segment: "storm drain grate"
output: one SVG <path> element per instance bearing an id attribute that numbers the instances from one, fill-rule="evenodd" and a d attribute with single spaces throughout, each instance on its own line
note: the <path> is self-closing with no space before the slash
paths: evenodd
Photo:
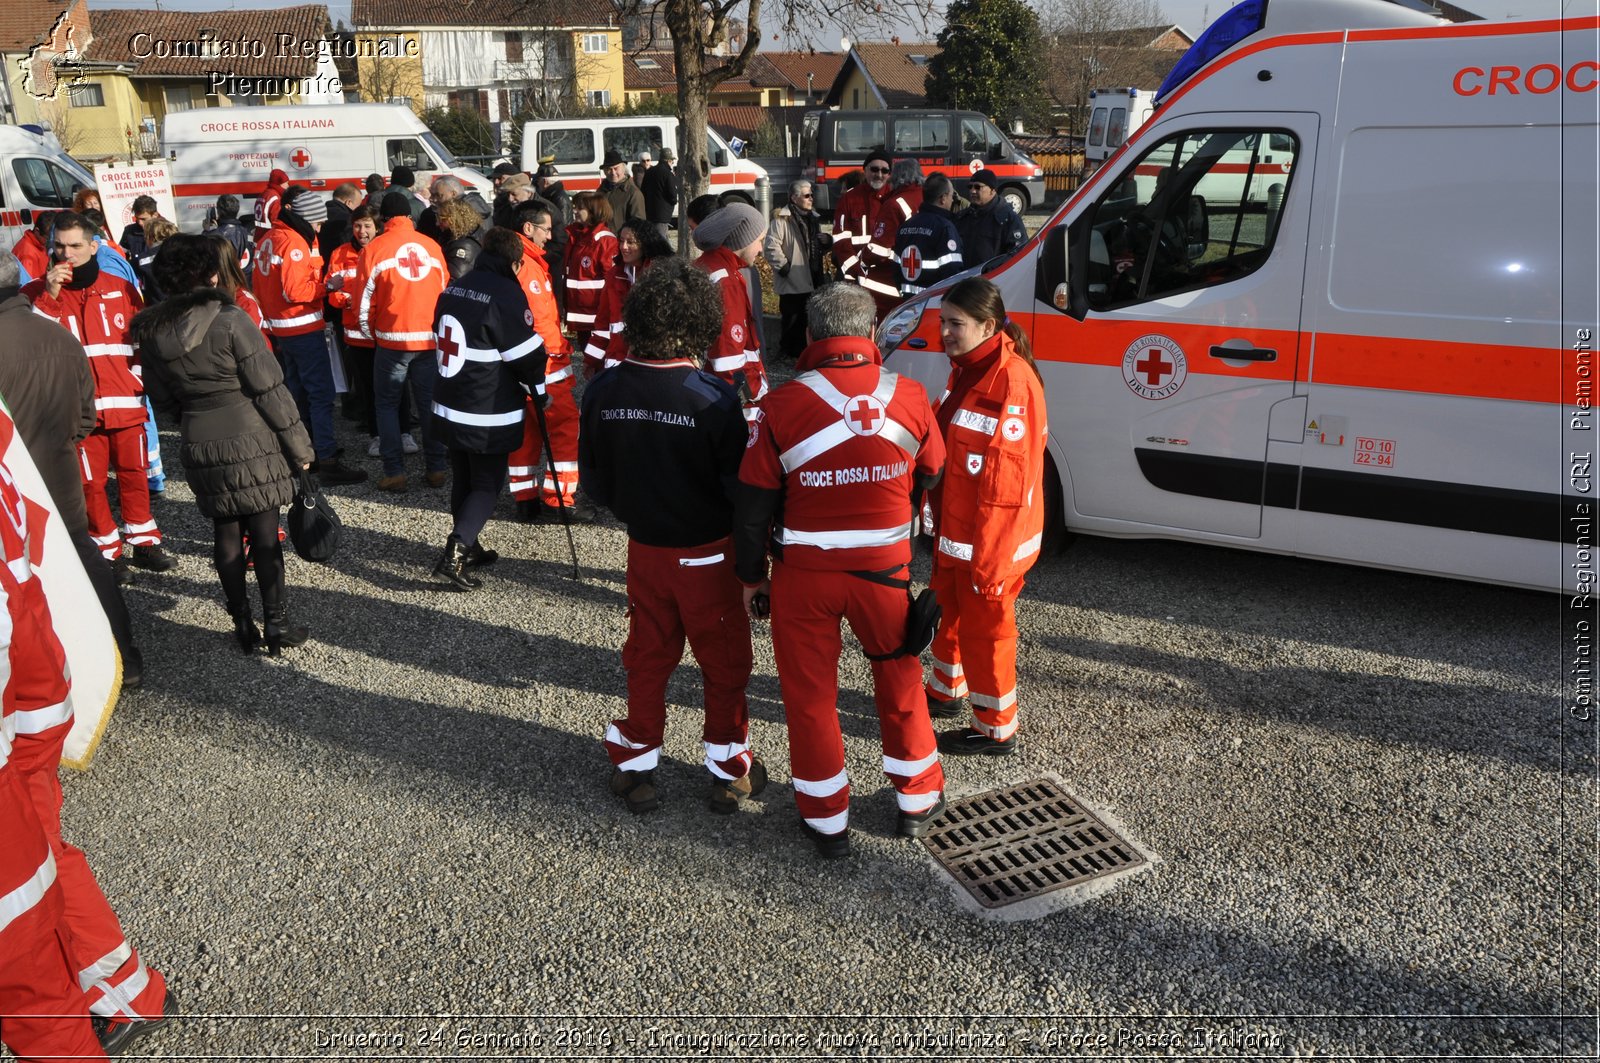
<path id="1" fill-rule="evenodd" d="M 1043 779 L 1017 784 L 950 804 L 923 840 L 939 864 L 985 908 L 995 909 L 1142 866 L 1147 860 L 1140 851 L 1085 808 L 1081 802 L 1052 781 Z"/>

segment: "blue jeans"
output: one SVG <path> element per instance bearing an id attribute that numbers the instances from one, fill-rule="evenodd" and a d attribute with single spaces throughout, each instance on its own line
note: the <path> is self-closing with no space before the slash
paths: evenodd
<path id="1" fill-rule="evenodd" d="M 447 452 L 443 444 L 435 441 L 432 429 L 432 395 L 437 373 L 435 350 L 405 351 L 386 348 L 380 345 L 375 350 L 373 388 L 380 448 L 385 476 L 401 475 L 405 472 L 399 413 L 403 391 L 408 382 L 422 434 L 422 445 L 427 472 L 444 471 L 449 467 Z"/>
<path id="2" fill-rule="evenodd" d="M 333 408 L 335 400 L 335 391 L 329 352 L 324 334 L 321 330 L 303 335 L 274 337 L 274 342 L 283 365 L 285 383 L 297 403 L 302 421 L 309 428 L 317 459 L 321 461 L 333 460 L 336 449 Z"/>

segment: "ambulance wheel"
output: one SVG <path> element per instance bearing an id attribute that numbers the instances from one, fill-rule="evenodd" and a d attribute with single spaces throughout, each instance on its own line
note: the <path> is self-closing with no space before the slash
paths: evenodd
<path id="1" fill-rule="evenodd" d="M 1044 492 L 1044 513 L 1041 546 L 1041 555 L 1047 556 L 1064 551 L 1077 537 L 1068 531 L 1064 522 L 1064 507 L 1061 481 L 1053 459 L 1047 457 L 1044 464 L 1042 488 Z"/>
<path id="2" fill-rule="evenodd" d="M 1025 213 L 1029 206 L 1029 199 L 1027 193 L 1018 186 L 1006 186 L 1000 193 L 1001 198 L 1020 216 Z"/>

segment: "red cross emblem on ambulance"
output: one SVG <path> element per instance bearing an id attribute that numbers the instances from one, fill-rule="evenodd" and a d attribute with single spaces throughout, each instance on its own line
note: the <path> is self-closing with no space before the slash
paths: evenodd
<path id="1" fill-rule="evenodd" d="M 298 169 L 305 169 L 311 161 L 311 154 L 302 147 L 298 147 L 290 154 L 289 158 L 293 165 Z"/>
<path id="2" fill-rule="evenodd" d="M 1159 334 L 1138 337 L 1126 350 L 1122 367 L 1125 384 L 1137 395 L 1147 400 L 1162 400 L 1174 394 L 1181 388 L 1187 377 L 1187 359 L 1181 346 L 1170 338 Z"/>
<path id="3" fill-rule="evenodd" d="M 848 429 L 854 434 L 860 436 L 872 436 L 878 434 L 887 419 L 884 404 L 873 395 L 863 395 L 848 400 L 845 405 L 845 422 Z"/>

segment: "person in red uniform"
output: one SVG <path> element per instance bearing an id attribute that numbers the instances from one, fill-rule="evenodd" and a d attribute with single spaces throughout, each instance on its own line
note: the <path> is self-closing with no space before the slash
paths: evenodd
<path id="1" fill-rule="evenodd" d="M 334 248 L 329 258 L 327 271 L 328 303 L 340 313 L 338 326 L 346 361 L 349 390 L 346 399 L 373 445 L 378 446 L 381 455 L 373 396 L 373 377 L 375 342 L 360 330 L 358 292 L 355 287 L 361 253 L 379 233 L 378 205 L 361 205 L 351 214 L 350 239 Z"/>
<path id="2" fill-rule="evenodd" d="M 565 510 L 573 520 L 592 521 L 599 514 L 592 502 L 577 494 L 578 481 L 579 419 L 574 390 L 574 374 L 571 360 L 572 346 L 564 335 L 545 250 L 553 232 L 554 208 L 544 200 L 534 199 L 517 206 L 513 219 L 523 242 L 524 266 L 518 277 L 533 316 L 533 326 L 543 341 L 548 356 L 545 384 L 549 398 L 544 417 L 553 453 L 545 456 L 545 471 L 536 494 L 533 476 L 543 448 L 538 419 L 531 405 L 526 414 L 523 443 L 509 458 L 509 478 L 519 521 L 537 521 L 541 508 Z"/>
<path id="3" fill-rule="evenodd" d="M 596 321 L 583 354 L 585 380 L 590 379 L 603 368 L 609 368 L 626 360 L 628 349 L 622 312 L 627 295 L 641 272 L 653 263 L 673 256 L 674 250 L 655 226 L 642 219 L 630 219 L 618 226 L 618 249 L 615 261 L 608 270 Z"/>
<path id="4" fill-rule="evenodd" d="M 84 463 L 89 532 L 100 551 L 122 573 L 128 563 L 154 571 L 169 571 L 177 562 L 162 549 L 162 535 L 151 511 L 147 474 L 146 417 L 137 348 L 128 326 L 144 304 L 134 284 L 99 269 L 91 225 L 79 215 L 64 211 L 56 217 L 52 235 L 53 263 L 45 275 L 20 289 L 38 313 L 69 329 L 88 354 L 95 381 L 96 428 L 80 447 Z M 120 530 L 107 497 L 108 473 L 115 469 L 122 522 Z M 121 557 L 124 537 L 132 547 L 130 561 Z"/>
<path id="5" fill-rule="evenodd" d="M 921 670 L 917 657 L 897 654 L 907 635 L 913 499 L 938 482 L 944 463 L 944 446 L 922 385 L 884 370 L 872 337 L 877 308 L 867 291 L 840 282 L 814 293 L 806 309 L 810 342 L 798 360 L 796 378 L 773 391 L 750 426 L 735 524 L 738 572 L 748 607 L 770 592 L 773 646 L 788 724 L 796 800 L 807 831 L 825 857 L 848 853 L 849 784 L 837 708 L 841 618 L 847 620 L 872 663 L 875 702 L 881 725 L 884 770 L 897 792 L 900 835 L 920 837 L 943 809 L 943 774 L 931 724 L 920 698 Z M 774 561 L 768 580 L 769 538 Z"/>
<path id="6" fill-rule="evenodd" d="M 1041 549 L 1044 508 L 1042 480 L 1048 429 L 1043 389 L 1025 333 L 1009 321 L 998 288 L 986 278 L 973 278 L 955 285 L 943 298 L 940 316 L 941 337 L 952 367 L 946 390 L 934 409 L 948 455 L 947 475 L 930 497 L 936 538 L 932 583 L 944 616 L 930 650 L 934 662 L 926 693 L 931 716 L 959 717 L 963 695 L 972 702 L 972 727 L 940 733 L 939 748 L 946 755 L 1009 755 L 1015 751 L 1017 725 L 1015 601 Z"/>
<path id="7" fill-rule="evenodd" d="M 587 348 L 603 296 L 606 275 L 615 260 L 618 249 L 617 237 L 612 230 L 611 206 L 606 197 L 598 192 L 582 192 L 573 198 L 574 222 L 566 226 L 568 245 L 565 258 L 566 326 L 574 336 L 573 347 L 579 351 Z"/>
<path id="8" fill-rule="evenodd" d="M 860 283 L 870 291 L 874 298 L 880 318 L 901 301 L 901 275 L 899 259 L 895 252 L 900 226 L 911 218 L 922 207 L 924 174 L 917 159 L 905 158 L 892 162 L 889 185 L 891 192 L 885 200 L 872 229 L 863 258 L 865 266 Z"/>
<path id="9" fill-rule="evenodd" d="M 283 192 L 288 183 L 288 176 L 284 170 L 274 169 L 270 172 L 268 181 L 257 198 L 254 207 L 254 236 L 257 244 L 270 233 L 277 220 L 283 204 Z"/>
<path id="10" fill-rule="evenodd" d="M 362 334 L 374 342 L 374 403 L 384 475 L 375 484 L 381 491 L 402 492 L 407 488 L 400 414 L 404 389 L 409 388 L 423 436 L 426 481 L 430 487 L 442 487 L 447 482 L 449 462 L 446 448 L 432 434 L 432 391 L 437 378 L 436 347 L 433 319 L 437 301 L 450 279 L 442 250 L 435 241 L 416 232 L 409 203 L 403 193 L 391 190 L 380 203 L 383 231 L 361 251 L 354 295 Z"/>
<path id="11" fill-rule="evenodd" d="M 162 975 L 145 964 L 128 942 L 82 851 L 64 841 L 61 831 L 62 792 L 57 770 L 73 720 L 70 675 L 41 580 L 31 567 L 41 554 L 43 527 L 57 516 L 40 503 L 23 498 L 8 469 L 0 469 L 0 595 L 5 599 L 0 635 L 8 636 L 0 743 L 0 805 L 0 822 L 15 817 L 21 827 L 39 827 L 48 848 L 43 855 L 27 840 L 32 828 L 0 845 L 0 890 L 17 871 L 33 864 L 19 895 L 0 891 L 0 992 L 15 974 L 31 971 L 42 980 L 31 985 L 34 992 L 52 995 L 74 1015 L 84 1006 L 101 1022 L 103 1031 L 85 1042 L 82 1025 L 44 1031 L 27 1021 L 20 1024 L 24 1038 L 44 1036 L 23 1054 L 27 1057 L 49 1044 L 61 1052 L 99 1059 L 97 1035 L 109 1052 L 120 1052 L 130 1040 L 157 1027 L 178 1010 Z M 31 901 L 17 939 L 7 940 L 14 901 Z M 45 939 L 47 949 L 16 958 L 8 953 L 24 938 Z M 12 446 L 14 423 L 0 411 L 0 455 Z M 58 976 L 64 964 L 81 993 L 63 992 Z M 10 1045 L 14 1019 L 8 1015 L 3 1024 Z M 60 914 L 53 930 L 47 921 L 52 911 Z M 56 890 L 42 873 L 52 874 Z"/>
<path id="12" fill-rule="evenodd" d="M 43 277 L 50 265 L 48 243 L 55 212 L 43 211 L 36 214 L 33 227 L 23 233 L 12 249 L 28 279 Z"/>
<path id="13" fill-rule="evenodd" d="M 752 667 L 750 632 L 731 558 L 734 487 L 746 436 L 740 400 L 729 384 L 701 368 L 703 354 L 722 325 L 722 304 L 714 286 L 680 257 L 667 257 L 642 274 L 624 309 L 631 351 L 627 361 L 600 374 L 585 388 L 580 456 L 585 487 L 628 526 L 627 581 L 629 634 L 622 654 L 628 685 L 628 715 L 611 723 L 603 742 L 614 769 L 610 788 L 636 813 L 656 808 L 658 801 L 654 776 L 664 736 L 667 685 L 688 641 L 703 675 L 705 764 L 711 776 L 710 809 L 727 814 L 766 786 L 766 768 L 749 750 L 746 688 Z"/>
<path id="14" fill-rule="evenodd" d="M 693 263 L 720 286 L 724 305 L 724 327 L 708 353 L 708 368 L 738 389 L 746 402 L 748 419 L 751 406 L 765 397 L 768 387 L 760 343 L 760 320 L 743 271 L 758 258 L 768 223 L 757 209 L 744 203 L 731 203 L 715 211 L 694 229 L 692 239 L 704 253 Z"/>
<path id="15" fill-rule="evenodd" d="M 875 151 L 865 160 L 863 181 L 842 195 L 835 211 L 832 252 L 841 279 L 862 286 L 876 298 L 898 300 L 897 273 L 893 266 L 893 234 L 885 242 L 883 235 L 892 209 L 889 205 L 892 162 L 886 152 Z"/>

